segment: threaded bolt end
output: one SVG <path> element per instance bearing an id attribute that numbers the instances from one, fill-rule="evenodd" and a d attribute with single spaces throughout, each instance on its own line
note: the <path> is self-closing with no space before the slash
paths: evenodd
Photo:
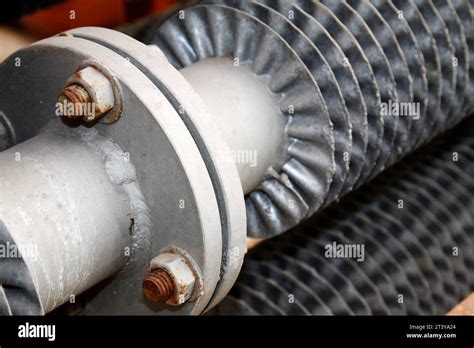
<path id="1" fill-rule="evenodd" d="M 85 106 L 92 103 L 92 99 L 88 91 L 83 87 L 78 84 L 72 84 L 64 89 L 60 94 L 58 98 L 59 103 L 69 105 L 69 104 L 80 105 Z M 76 110 L 88 110 L 85 108 L 73 108 L 74 112 L 73 114 L 68 114 L 65 116 L 72 117 L 82 117 L 86 115 L 80 113 L 78 114 Z"/>
<path id="2" fill-rule="evenodd" d="M 161 303 L 165 302 L 172 296 L 175 291 L 175 285 L 173 280 L 169 274 L 164 270 L 159 268 L 153 270 L 149 272 L 143 283 L 143 292 L 147 298 L 154 302 Z"/>
<path id="3" fill-rule="evenodd" d="M 61 93 L 59 97 L 59 101 L 62 102 L 66 101 L 70 103 L 79 104 L 91 103 L 92 99 L 90 95 L 86 89 L 78 84 L 72 84 L 64 89 Z"/>

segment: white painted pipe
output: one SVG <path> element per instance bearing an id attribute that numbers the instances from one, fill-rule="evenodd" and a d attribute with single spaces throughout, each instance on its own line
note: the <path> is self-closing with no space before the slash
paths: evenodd
<path id="1" fill-rule="evenodd" d="M 127 169 L 127 163 L 121 164 L 121 150 L 99 137 L 94 130 L 77 131 L 67 130 L 64 134 L 57 132 L 45 132 L 0 154 L 0 217 L 17 246 L 21 251 L 36 288 L 43 312 L 47 313 L 113 274 L 125 265 L 129 258 L 131 244 L 129 206 L 127 193 L 120 186 L 120 175 L 116 173 Z M 74 136 L 70 132 L 79 132 Z"/>
<path id="2" fill-rule="evenodd" d="M 198 93 L 207 105 L 230 150 L 228 154 L 230 160 L 234 161 L 238 169 L 244 193 L 249 193 L 263 181 L 269 169 L 276 161 L 278 148 L 284 135 L 285 120 L 278 107 L 278 102 L 275 95 L 270 91 L 264 78 L 256 76 L 245 63 L 237 64 L 230 58 L 211 58 L 200 61 L 181 70 L 182 74 Z"/>

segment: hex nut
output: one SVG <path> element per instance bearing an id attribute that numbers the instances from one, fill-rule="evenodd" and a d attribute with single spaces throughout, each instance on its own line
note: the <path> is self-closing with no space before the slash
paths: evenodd
<path id="1" fill-rule="evenodd" d="M 81 86 L 88 94 L 88 99 L 94 106 L 94 113 L 86 115 L 82 115 L 85 122 L 91 122 L 99 118 L 109 111 L 114 108 L 115 102 L 114 90 L 109 78 L 96 68 L 90 66 L 78 71 L 67 81 L 65 91 L 71 86 Z M 64 90 L 59 97 L 62 98 Z"/>
<path id="2" fill-rule="evenodd" d="M 170 275 L 173 280 L 175 286 L 175 290 L 171 297 L 166 302 L 166 304 L 177 306 L 185 303 L 192 297 L 196 281 L 196 278 L 193 271 L 185 257 L 179 253 L 165 252 L 154 258 L 150 264 L 150 271 L 157 269 L 163 269 Z"/>

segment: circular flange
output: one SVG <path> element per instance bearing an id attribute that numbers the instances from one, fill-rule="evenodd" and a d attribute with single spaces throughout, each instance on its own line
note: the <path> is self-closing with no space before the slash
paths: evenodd
<path id="1" fill-rule="evenodd" d="M 177 112 L 193 137 L 204 161 L 208 170 L 214 189 L 221 218 L 222 236 L 222 259 L 220 279 L 210 304 L 209 308 L 220 302 L 226 295 L 234 283 L 240 271 L 245 253 L 246 223 L 246 215 L 241 185 L 237 170 L 234 164 L 228 161 L 225 150 L 226 146 L 217 128 L 212 122 L 205 104 L 180 73 L 169 63 L 164 54 L 156 46 L 147 46 L 119 32 L 101 28 L 81 28 L 68 31 L 70 35 L 93 41 L 107 47 L 131 62 L 157 86 Z"/>
<path id="2" fill-rule="evenodd" d="M 210 174 L 200 150 L 188 129 L 166 97 L 144 74 L 125 58 L 105 47 L 84 39 L 66 36 L 49 38 L 17 52 L 0 65 L 0 76 L 6 80 L 16 82 L 6 85 L 0 92 L 0 105 L 8 116 L 20 142 L 35 136 L 48 121 L 55 118 L 54 114 L 57 97 L 67 79 L 85 62 L 91 60 L 106 66 L 116 77 L 122 87 L 124 107 L 123 114 L 119 121 L 111 125 L 96 124 L 95 128 L 104 136 L 109 137 L 126 152 L 130 154 L 131 162 L 135 165 L 139 182 L 149 209 L 151 221 L 134 221 L 134 235 L 130 262 L 116 275 L 90 291 L 95 295 L 89 298 L 84 314 L 148 314 L 163 313 L 198 314 L 203 312 L 209 303 L 219 279 L 222 254 L 221 218 Z M 146 274 L 149 261 L 164 247 L 169 245 L 176 245 L 187 251 L 197 263 L 203 275 L 204 293 L 198 300 L 176 308 L 152 306 L 145 301 L 141 284 Z M 51 70 L 51 62 L 61 62 Z M 20 68 L 16 63 L 21 60 Z M 23 103 L 16 103 L 19 98 Z"/>

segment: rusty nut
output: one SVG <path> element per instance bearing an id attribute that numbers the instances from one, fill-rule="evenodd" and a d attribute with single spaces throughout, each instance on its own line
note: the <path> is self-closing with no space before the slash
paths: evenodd
<path id="1" fill-rule="evenodd" d="M 84 121 L 91 122 L 99 118 L 113 108 L 115 104 L 114 90 L 112 84 L 107 76 L 97 69 L 93 67 L 87 67 L 76 72 L 67 82 L 67 86 L 60 96 L 60 101 L 66 99 L 74 101 L 75 99 L 80 100 L 85 100 L 91 102 L 94 107 L 94 112 L 86 115 L 76 115 L 79 116 L 83 116 Z M 87 96 L 87 98 L 73 98 L 76 93 L 79 96 L 83 94 Z M 82 91 L 80 93 L 76 91 Z"/>
<path id="2" fill-rule="evenodd" d="M 154 258 L 150 264 L 150 271 L 161 269 L 165 271 L 171 278 L 174 284 L 174 291 L 166 302 L 165 304 L 177 306 L 185 303 L 192 297 L 196 281 L 196 278 L 194 273 L 188 262 L 184 256 L 178 253 L 165 252 Z"/>

